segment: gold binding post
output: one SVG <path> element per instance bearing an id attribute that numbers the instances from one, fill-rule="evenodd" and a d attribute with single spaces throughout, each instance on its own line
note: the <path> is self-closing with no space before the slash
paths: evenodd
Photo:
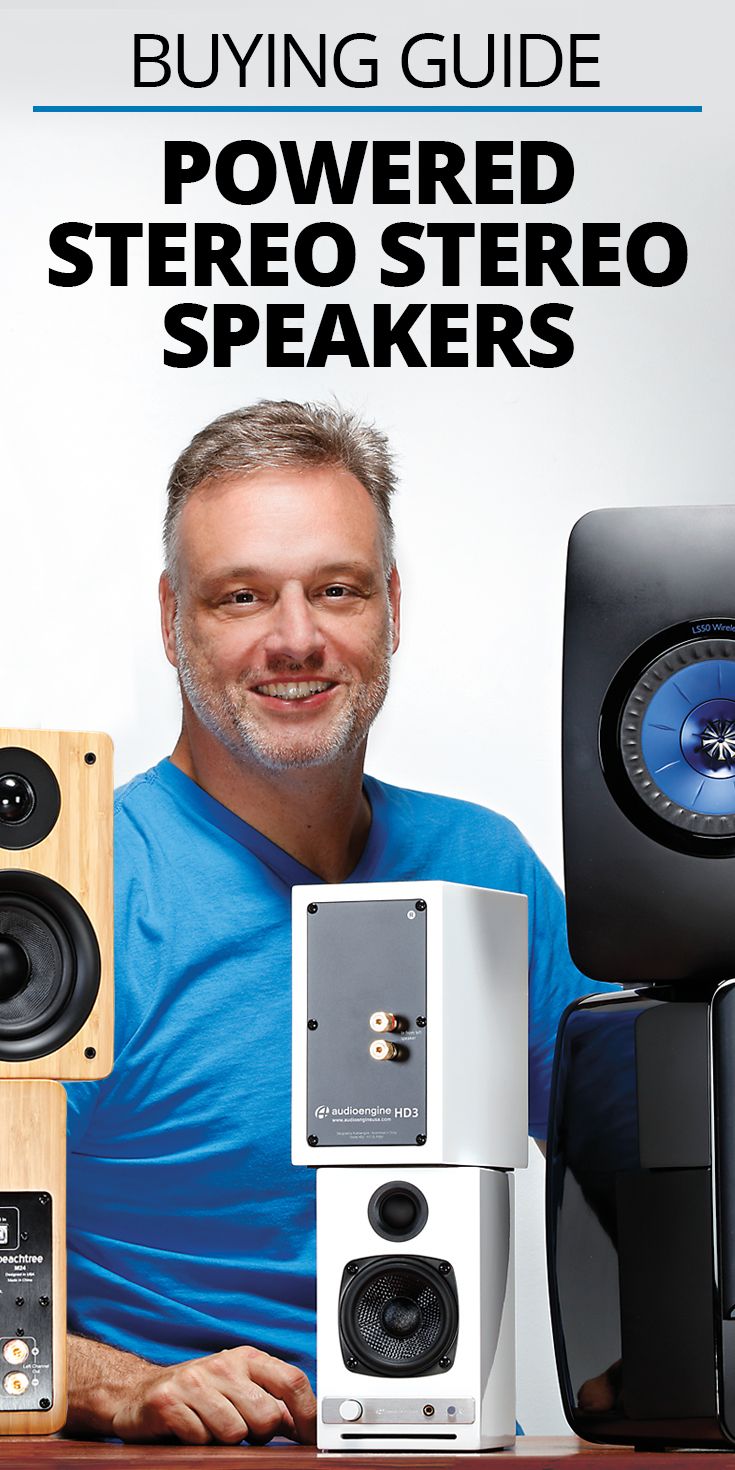
<path id="1" fill-rule="evenodd" d="M 380 1010 L 373 1013 L 370 1017 L 369 1025 L 372 1030 L 379 1033 L 391 1032 L 398 1029 L 398 1019 L 393 1013 Z"/>
<path id="2" fill-rule="evenodd" d="M 370 1055 L 374 1060 L 379 1061 L 395 1060 L 400 1056 L 400 1048 L 390 1041 L 380 1039 L 372 1042 L 369 1049 Z"/>

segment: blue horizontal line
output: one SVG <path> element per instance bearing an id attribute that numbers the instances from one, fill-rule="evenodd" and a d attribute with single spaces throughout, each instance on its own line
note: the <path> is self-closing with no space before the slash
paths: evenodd
<path id="1" fill-rule="evenodd" d="M 306 113 L 533 113 L 577 114 L 666 113 L 702 113 L 702 105 L 578 105 L 568 104 L 552 105 L 510 104 L 480 105 L 330 105 L 326 104 L 300 105 L 295 104 L 273 105 L 78 105 L 33 105 L 33 113 Z"/>

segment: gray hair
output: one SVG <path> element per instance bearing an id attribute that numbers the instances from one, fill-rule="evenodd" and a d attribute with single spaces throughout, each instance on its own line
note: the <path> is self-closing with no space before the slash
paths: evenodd
<path id="1" fill-rule="evenodd" d="M 180 514 L 190 495 L 205 482 L 238 478 L 269 469 L 296 466 L 300 467 L 339 466 L 353 475 L 363 486 L 377 506 L 381 528 L 385 573 L 388 578 L 394 561 L 394 533 L 389 502 L 396 482 L 393 460 L 386 436 L 370 424 L 334 404 L 265 400 L 220 416 L 197 434 L 175 462 L 167 485 L 167 506 L 164 524 L 165 567 L 173 588 L 177 586 L 177 527 Z"/>

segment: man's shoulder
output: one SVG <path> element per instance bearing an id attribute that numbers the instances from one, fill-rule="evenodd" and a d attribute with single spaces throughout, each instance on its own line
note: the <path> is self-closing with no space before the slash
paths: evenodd
<path id="1" fill-rule="evenodd" d="M 438 793 L 389 784 L 374 777 L 367 777 L 366 782 L 369 789 L 378 789 L 388 810 L 393 809 L 409 816 L 414 814 L 426 820 L 451 827 L 461 825 L 501 831 L 505 835 L 515 834 L 520 842 L 524 841 L 518 829 L 510 819 L 493 809 L 471 801 Z"/>
<path id="2" fill-rule="evenodd" d="M 421 841 L 448 856 L 452 852 L 472 856 L 484 865 L 502 858 L 504 863 L 523 864 L 536 861 L 533 851 L 513 821 L 495 810 L 467 800 L 437 793 L 396 786 L 369 777 L 366 783 L 374 807 L 379 805 L 381 817 L 390 831 L 400 826 L 415 841 Z"/>
<path id="3" fill-rule="evenodd" d="M 114 791 L 114 833 L 116 878 L 129 868 L 141 874 L 146 869 L 166 861 L 173 841 L 180 841 L 182 815 L 166 790 L 165 777 L 161 773 L 166 760 L 134 776 Z"/>
<path id="4" fill-rule="evenodd" d="M 142 804 L 147 804 L 151 796 L 155 797 L 159 781 L 159 764 L 137 774 L 115 789 L 114 796 L 114 812 L 116 817 L 124 817 L 134 814 L 135 810 Z"/>
<path id="5" fill-rule="evenodd" d="M 135 775 L 115 790 L 113 811 L 116 842 L 130 839 L 136 832 L 143 836 L 159 809 L 166 806 L 165 795 L 161 788 L 160 772 L 163 762 Z"/>

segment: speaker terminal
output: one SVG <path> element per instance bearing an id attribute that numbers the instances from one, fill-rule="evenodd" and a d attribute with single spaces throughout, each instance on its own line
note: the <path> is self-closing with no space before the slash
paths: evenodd
<path id="1" fill-rule="evenodd" d="M 30 1381 L 24 1372 L 14 1371 L 5 1375 L 2 1381 L 2 1386 L 5 1393 L 12 1396 L 18 1396 L 24 1394 L 28 1389 L 30 1385 Z"/>
<path id="2" fill-rule="evenodd" d="M 369 1024 L 372 1031 L 383 1034 L 384 1033 L 397 1031 L 402 1029 L 400 1020 L 394 1013 L 386 1011 L 380 1010 L 373 1013 L 370 1017 Z"/>
<path id="3" fill-rule="evenodd" d="M 26 1362 L 29 1356 L 30 1350 L 28 1343 L 19 1338 L 7 1340 L 3 1345 L 2 1351 L 2 1355 L 5 1361 L 15 1367 L 18 1367 Z"/>
<path id="4" fill-rule="evenodd" d="M 403 1059 L 407 1055 L 406 1048 L 387 1038 L 389 1033 L 399 1033 L 405 1029 L 405 1022 L 401 1017 L 392 1012 L 384 1010 L 380 1010 L 370 1014 L 369 1025 L 371 1030 L 380 1034 L 382 1039 L 373 1041 L 368 1049 L 372 1059 L 378 1061 L 394 1061 Z"/>
<path id="5" fill-rule="evenodd" d="M 401 1060 L 406 1054 L 406 1050 L 392 1041 L 383 1038 L 374 1040 L 370 1045 L 369 1052 L 372 1059 L 378 1061 L 388 1061 Z"/>

